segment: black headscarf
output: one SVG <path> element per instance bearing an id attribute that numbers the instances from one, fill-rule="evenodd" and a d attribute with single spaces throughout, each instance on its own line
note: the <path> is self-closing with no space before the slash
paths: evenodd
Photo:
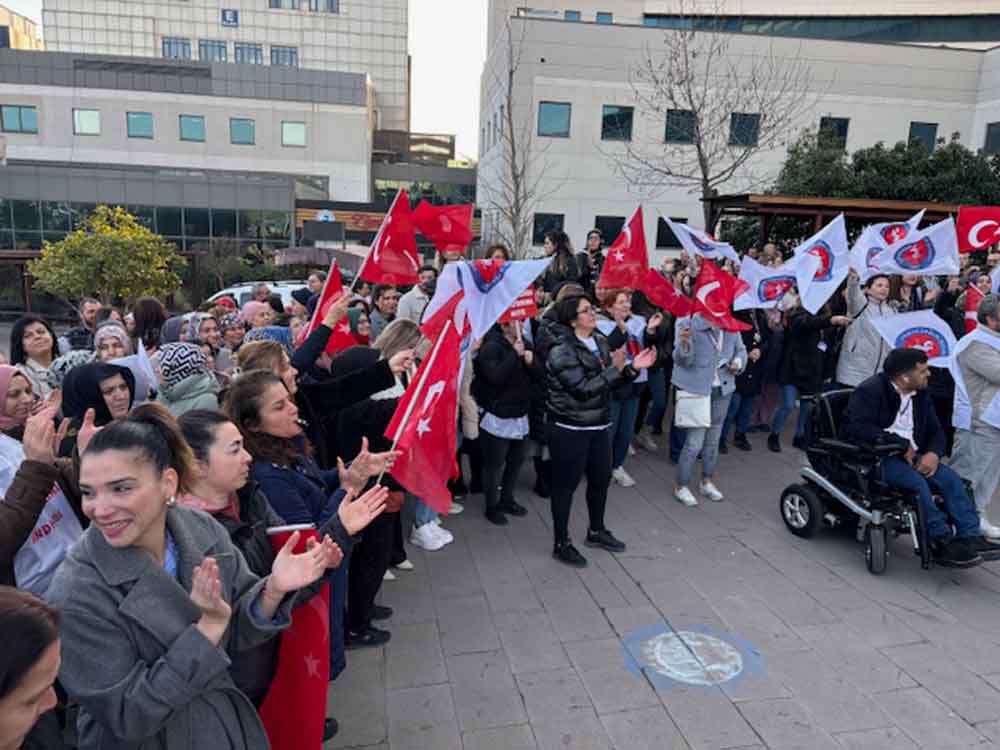
<path id="1" fill-rule="evenodd" d="M 64 416 L 71 419 L 82 419 L 87 410 L 91 408 L 95 410 L 95 424 L 102 427 L 113 420 L 100 388 L 100 383 L 117 375 L 122 376 L 130 391 L 130 408 L 135 397 L 135 379 L 131 370 L 125 367 L 108 363 L 93 362 L 70 369 L 63 382 L 62 408 Z"/>

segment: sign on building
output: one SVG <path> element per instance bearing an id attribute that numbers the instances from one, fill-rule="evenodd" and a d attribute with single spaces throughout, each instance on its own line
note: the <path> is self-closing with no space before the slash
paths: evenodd
<path id="1" fill-rule="evenodd" d="M 238 9 L 229 9 L 223 8 L 221 11 L 221 24 L 225 27 L 239 27 L 239 13 Z"/>

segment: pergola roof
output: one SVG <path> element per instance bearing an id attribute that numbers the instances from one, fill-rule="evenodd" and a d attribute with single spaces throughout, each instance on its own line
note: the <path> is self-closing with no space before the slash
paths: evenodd
<path id="1" fill-rule="evenodd" d="M 710 203 L 716 215 L 771 215 L 831 217 L 842 212 L 846 218 L 888 221 L 906 219 L 924 208 L 928 220 L 943 219 L 949 215 L 958 213 L 959 204 L 849 198 L 837 198 L 760 194 L 737 194 L 711 197 L 703 200 Z"/>

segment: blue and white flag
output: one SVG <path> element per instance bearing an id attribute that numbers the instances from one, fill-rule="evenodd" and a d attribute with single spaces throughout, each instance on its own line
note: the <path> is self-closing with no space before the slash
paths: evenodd
<path id="1" fill-rule="evenodd" d="M 741 263 L 740 258 L 731 244 L 717 240 L 703 230 L 695 228 L 683 223 L 674 222 L 667 217 L 663 217 L 666 222 L 684 249 L 690 253 L 712 260 L 729 259 L 736 263 Z"/>
<path id="2" fill-rule="evenodd" d="M 871 318 L 870 322 L 892 348 L 911 348 L 920 349 L 927 353 L 930 366 L 948 368 L 958 341 L 949 325 L 931 310 L 922 310 L 913 312 L 875 318 Z"/>
<path id="3" fill-rule="evenodd" d="M 866 226 L 851 250 L 851 266 L 859 275 L 863 283 L 878 270 L 875 260 L 878 255 L 891 245 L 904 239 L 919 228 L 920 223 L 926 210 L 922 210 L 905 222 L 885 222 Z"/>
<path id="4" fill-rule="evenodd" d="M 991 281 L 991 293 L 996 294 L 1000 294 L 1000 266 L 996 266 L 990 273 Z"/>
<path id="5" fill-rule="evenodd" d="M 950 217 L 925 229 L 912 232 L 902 240 L 891 245 L 873 259 L 877 272 L 891 275 L 898 274 L 912 274 L 924 276 L 945 275 L 956 275 L 960 273 L 958 241 L 954 220 Z"/>
<path id="6" fill-rule="evenodd" d="M 794 251 L 796 279 L 803 307 L 812 314 L 816 314 L 844 281 L 850 269 L 850 254 L 848 250 L 846 228 L 844 217 L 840 214 L 820 231 L 798 246 Z M 809 260 L 810 255 L 819 260 L 818 266 Z"/>
<path id="7" fill-rule="evenodd" d="M 733 309 L 737 311 L 758 308 L 766 309 L 775 307 L 779 304 L 786 293 L 796 286 L 796 277 L 795 270 L 797 261 L 793 258 L 776 268 L 765 266 L 748 256 L 743 259 L 738 277 L 748 285 L 749 289 L 734 300 Z M 819 260 L 813 260 L 816 265 Z"/>

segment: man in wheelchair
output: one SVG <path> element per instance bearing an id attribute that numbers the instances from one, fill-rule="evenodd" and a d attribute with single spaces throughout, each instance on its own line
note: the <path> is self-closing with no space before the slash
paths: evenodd
<path id="1" fill-rule="evenodd" d="M 979 552 L 1000 549 L 980 535 L 980 521 L 978 512 L 960 476 L 939 460 L 945 449 L 945 436 L 926 389 L 930 373 L 927 354 L 919 349 L 898 348 L 891 351 L 885 360 L 882 372 L 860 383 L 850 397 L 841 430 L 841 438 L 849 442 L 873 445 L 899 443 L 901 453 L 882 459 L 882 479 L 886 484 L 910 491 L 916 495 L 922 507 L 927 534 L 935 561 L 945 566 L 970 567 L 983 562 Z M 944 511 L 933 500 L 935 492 L 944 499 Z"/>

